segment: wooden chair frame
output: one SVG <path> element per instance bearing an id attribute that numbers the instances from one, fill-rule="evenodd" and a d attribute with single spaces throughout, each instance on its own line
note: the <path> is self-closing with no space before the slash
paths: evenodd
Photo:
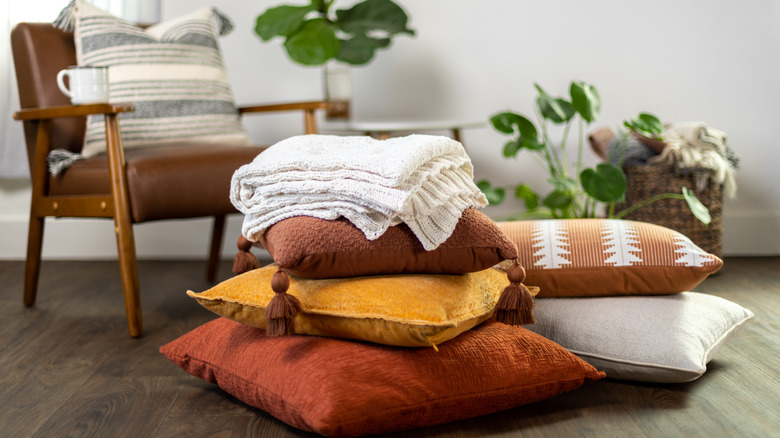
<path id="1" fill-rule="evenodd" d="M 126 165 L 118 117 L 120 113 L 134 111 L 133 104 L 91 104 L 76 106 L 61 106 L 46 108 L 24 109 L 14 113 L 14 119 L 34 123 L 37 134 L 35 150 L 31 165 L 32 190 L 24 287 L 24 305 L 31 306 L 35 303 L 40 271 L 44 225 L 46 217 L 79 217 L 114 218 L 119 264 L 129 332 L 131 337 L 140 337 L 143 332 L 137 262 L 126 170 Z M 104 114 L 111 193 L 107 195 L 49 196 L 47 158 L 51 150 L 52 120 L 65 117 L 77 117 Z M 302 111 L 304 115 L 304 127 L 307 134 L 317 133 L 315 111 L 329 107 L 325 101 L 304 102 L 254 106 L 239 108 L 239 114 L 287 111 Z M 206 277 L 215 282 L 225 224 L 225 214 L 214 217 Z"/>

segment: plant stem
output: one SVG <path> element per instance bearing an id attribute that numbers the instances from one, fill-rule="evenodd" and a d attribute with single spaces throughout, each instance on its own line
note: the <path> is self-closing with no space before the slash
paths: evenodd
<path id="1" fill-rule="evenodd" d="M 576 173 L 575 178 L 579 188 L 580 174 L 582 170 L 583 148 L 582 136 L 583 128 L 583 121 L 580 117 L 579 124 L 579 131 L 578 150 L 578 154 L 576 168 Z"/>
<path id="2" fill-rule="evenodd" d="M 560 145 L 560 149 L 562 156 L 562 161 L 561 165 L 563 170 L 563 175 L 561 176 L 567 177 L 569 164 L 568 161 L 566 149 L 566 145 L 569 132 L 571 126 L 571 122 L 570 120 L 566 123 Z"/>
<path id="3" fill-rule="evenodd" d="M 328 19 L 328 14 L 331 6 L 335 0 L 312 0 L 312 4 L 315 8 L 318 13 L 324 18 Z"/>
<path id="4" fill-rule="evenodd" d="M 552 153 L 554 149 L 551 144 L 546 125 L 547 121 L 542 115 L 538 105 L 534 107 L 537 120 L 542 129 L 542 138 L 545 146 L 544 155 L 548 163 L 551 175 L 551 176 L 556 177 L 560 175 L 560 170 L 556 168 L 556 162 Z"/>
<path id="5" fill-rule="evenodd" d="M 609 215 L 615 219 L 621 219 L 627 215 L 645 206 L 657 201 L 664 199 L 679 199 L 684 200 L 685 198 L 682 194 L 672 193 L 664 193 L 662 194 L 656 195 L 646 199 L 623 210 L 614 215 L 611 214 Z"/>

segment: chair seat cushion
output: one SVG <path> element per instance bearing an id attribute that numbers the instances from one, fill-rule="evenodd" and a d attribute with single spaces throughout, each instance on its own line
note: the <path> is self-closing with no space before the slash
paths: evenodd
<path id="1" fill-rule="evenodd" d="M 230 181 L 235 170 L 241 166 L 252 161 L 264 148 L 258 147 L 228 146 L 210 146 L 201 145 L 184 148 L 175 146 L 126 150 L 127 175 L 132 217 L 135 222 L 228 214 L 236 212 L 229 199 Z M 76 162 L 59 177 L 49 177 L 50 195 L 110 194 L 110 188 L 107 157 L 103 155 Z"/>

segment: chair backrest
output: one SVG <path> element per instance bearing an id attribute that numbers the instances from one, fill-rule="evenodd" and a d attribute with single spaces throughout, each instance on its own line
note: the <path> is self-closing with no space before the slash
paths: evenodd
<path id="1" fill-rule="evenodd" d="M 73 35 L 56 28 L 50 23 L 18 23 L 11 33 L 11 42 L 18 86 L 21 109 L 69 105 L 71 101 L 59 91 L 56 81 L 56 76 L 59 71 L 77 63 Z M 64 148 L 78 153 L 82 148 L 86 124 L 85 117 L 56 119 L 53 124 L 52 148 Z M 25 135 L 30 163 L 34 153 L 37 124 L 33 122 L 25 122 Z"/>

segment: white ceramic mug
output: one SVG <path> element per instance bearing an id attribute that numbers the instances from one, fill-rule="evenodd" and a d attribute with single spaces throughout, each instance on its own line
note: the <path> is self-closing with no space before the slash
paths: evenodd
<path id="1" fill-rule="evenodd" d="M 57 73 L 57 84 L 61 92 L 70 98 L 72 103 L 75 105 L 95 103 L 106 103 L 109 101 L 108 80 L 108 67 L 102 66 L 72 66 Z M 69 87 L 65 87 L 64 78 L 69 77 Z"/>

